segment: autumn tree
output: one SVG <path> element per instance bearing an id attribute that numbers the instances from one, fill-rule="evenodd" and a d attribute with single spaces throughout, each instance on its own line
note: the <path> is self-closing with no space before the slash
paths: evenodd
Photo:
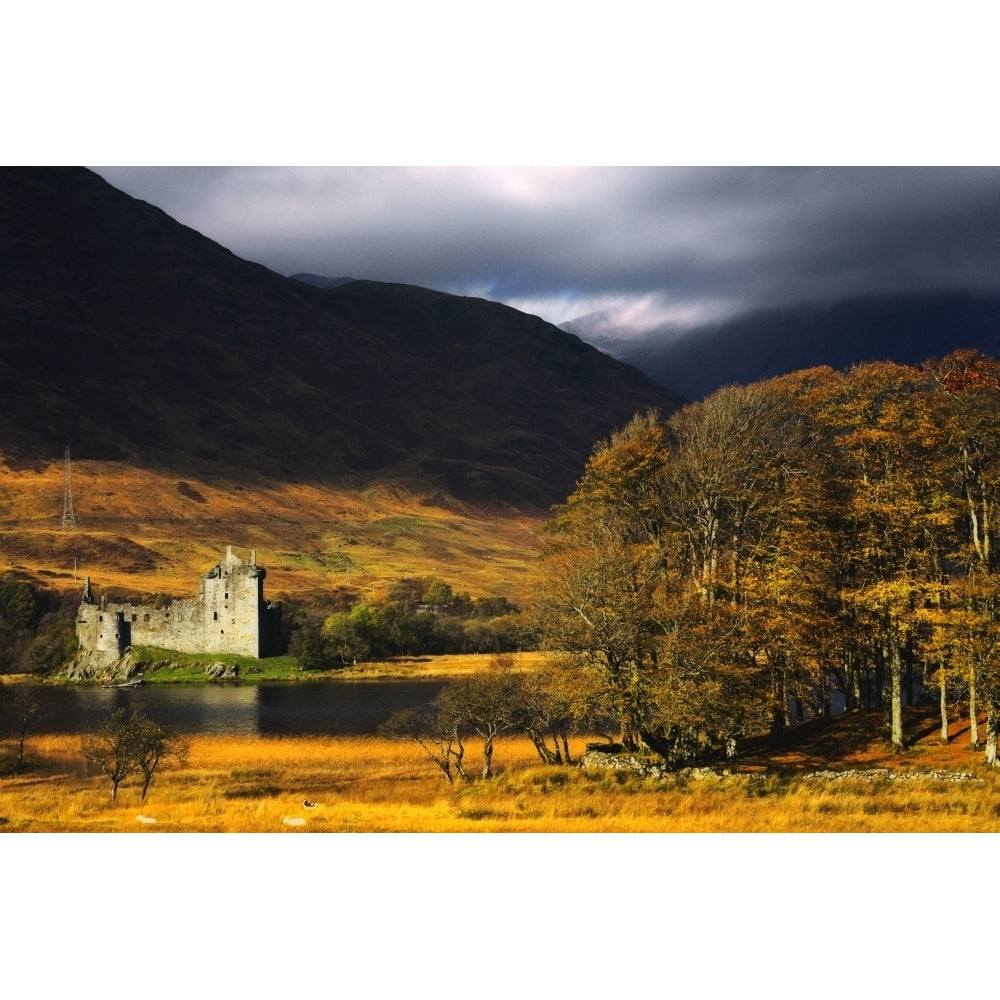
<path id="1" fill-rule="evenodd" d="M 643 732 L 650 730 L 657 665 L 658 632 L 656 609 L 663 581 L 667 551 L 663 543 L 664 516 L 662 478 L 669 457 L 665 426 L 656 411 L 637 415 L 627 426 L 596 446 L 577 490 L 557 511 L 549 529 L 556 538 L 545 559 L 532 613 L 544 646 L 573 656 L 581 668 L 580 679 L 594 678 L 606 696 L 608 714 L 618 722 L 622 744 L 631 750 L 644 746 Z"/>
<path id="2" fill-rule="evenodd" d="M 942 484 L 938 460 L 944 430 L 931 402 L 929 375 L 911 367 L 886 363 L 855 366 L 842 380 L 820 415 L 837 433 L 835 440 L 850 489 L 842 517 L 855 544 L 847 581 L 848 598 L 860 626 L 869 628 L 876 644 L 874 652 L 886 674 L 890 742 L 897 748 L 905 746 L 902 719 L 904 653 L 917 642 L 920 620 L 917 611 L 928 601 L 937 600 L 946 582 L 944 557 L 955 522 L 954 500 Z"/>
<path id="3" fill-rule="evenodd" d="M 1000 364 L 968 351 L 917 367 L 887 363 L 862 364 L 842 373 L 820 367 L 748 387 L 730 386 L 664 420 L 654 413 L 642 414 L 596 447 L 575 492 L 555 512 L 533 615 L 543 644 L 570 656 L 576 696 L 617 720 L 622 744 L 631 749 L 665 745 L 676 760 L 707 740 L 726 744 L 769 714 L 772 737 L 807 711 L 828 716 L 834 684 L 842 688 L 848 709 L 884 705 L 890 742 L 903 747 L 903 702 L 936 678 L 945 736 L 948 691 L 967 685 L 974 741 L 977 691 L 1000 732 L 1000 702 L 995 702 L 989 633 L 995 621 L 1000 559 L 995 537 L 1000 498 Z"/>
<path id="4" fill-rule="evenodd" d="M 670 428 L 654 413 L 644 413 L 596 447 L 576 492 L 557 510 L 551 528 L 557 539 L 545 559 L 534 612 L 545 645 L 575 658 L 577 685 L 597 711 L 617 720 L 621 745 L 628 749 L 656 749 L 675 758 L 689 757 L 705 739 L 727 736 L 749 724 L 743 716 L 759 707 L 759 667 L 746 640 L 746 618 L 730 587 L 725 601 L 718 579 L 723 531 L 749 520 L 752 501 L 737 496 L 736 480 L 746 482 L 746 468 L 733 475 L 731 507 L 720 491 L 696 495 L 691 472 L 669 446 Z M 702 485 L 710 480 L 709 466 L 728 462 L 723 444 L 716 456 L 707 443 L 701 453 Z M 703 511 L 696 538 L 687 530 L 686 510 Z M 698 423 L 692 409 L 687 427 Z"/>
<path id="5" fill-rule="evenodd" d="M 960 501 L 963 516 L 961 526 L 963 546 L 954 559 L 964 570 L 961 619 L 987 627 L 996 617 L 995 593 L 1000 572 L 1000 554 L 995 536 L 1000 507 L 1000 363 L 975 351 L 963 350 L 926 363 L 923 367 L 933 376 L 935 394 L 943 419 L 945 446 L 945 473 Z M 976 657 L 966 660 L 965 678 L 967 682 L 971 743 L 979 745 L 977 695 L 978 691 Z M 990 705 L 987 699 L 987 710 L 1000 717 L 1000 705 Z"/>
<path id="6" fill-rule="evenodd" d="M 733 670 L 755 673 L 762 666 L 768 669 L 773 732 L 783 728 L 790 698 L 798 699 L 804 687 L 821 686 L 825 671 L 818 663 L 816 639 L 827 634 L 825 617 L 818 602 L 808 600 L 816 594 L 815 552 L 822 522 L 817 513 L 824 509 L 829 478 L 818 447 L 820 430 L 808 410 L 799 404 L 802 388 L 776 381 L 744 387 L 730 386 L 678 412 L 669 420 L 673 454 L 666 475 L 664 497 L 674 535 L 685 540 L 685 560 L 692 580 L 707 604 L 727 603 L 732 607 L 721 614 L 729 622 L 724 629 L 736 642 L 723 654 Z M 739 630 L 730 624 L 739 619 Z"/>

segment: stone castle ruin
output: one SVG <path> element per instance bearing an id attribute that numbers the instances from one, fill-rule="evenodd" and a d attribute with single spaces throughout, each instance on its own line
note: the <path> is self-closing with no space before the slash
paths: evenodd
<path id="1" fill-rule="evenodd" d="M 76 631 L 83 658 L 93 667 L 110 667 L 119 662 L 133 644 L 153 646 L 184 653 L 232 654 L 260 658 L 281 653 L 281 604 L 265 602 L 263 592 L 264 568 L 256 565 L 256 552 L 251 550 L 248 564 L 233 554 L 232 546 L 228 546 L 224 559 L 201 578 L 198 596 L 194 599 L 178 600 L 163 608 L 94 600 L 88 576 L 77 618 Z"/>

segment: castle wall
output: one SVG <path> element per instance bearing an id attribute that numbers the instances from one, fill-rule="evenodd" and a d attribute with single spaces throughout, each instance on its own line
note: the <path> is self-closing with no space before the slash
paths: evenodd
<path id="1" fill-rule="evenodd" d="M 120 657 L 128 645 L 150 645 L 180 652 L 234 654 L 260 658 L 280 651 L 280 605 L 268 605 L 263 596 L 264 569 L 256 565 L 254 552 L 248 565 L 244 563 L 228 548 L 225 558 L 202 578 L 198 596 L 194 599 L 174 601 L 169 607 L 156 609 L 141 605 L 103 602 L 99 605 L 89 603 L 89 582 L 77 621 L 77 635 L 82 648 Z"/>

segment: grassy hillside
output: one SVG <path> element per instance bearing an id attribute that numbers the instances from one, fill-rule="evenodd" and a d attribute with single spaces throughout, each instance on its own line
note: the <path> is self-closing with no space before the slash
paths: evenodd
<path id="1" fill-rule="evenodd" d="M 0 571 L 20 573 L 61 592 L 79 590 L 88 574 L 99 589 L 193 597 L 201 574 L 217 563 L 229 543 L 242 555 L 255 547 L 259 563 L 267 569 L 266 594 L 304 596 L 318 588 L 327 590 L 348 585 L 372 596 L 402 577 L 435 575 L 474 597 L 492 595 L 523 599 L 530 589 L 531 566 L 542 545 L 537 533 L 545 515 L 469 506 L 442 496 L 422 496 L 401 485 L 385 484 L 358 491 L 332 486 L 277 482 L 260 477 L 235 484 L 216 479 L 183 479 L 123 462 L 73 461 L 72 474 L 76 532 L 61 531 L 64 467 L 61 458 L 36 468 L 0 466 Z"/>

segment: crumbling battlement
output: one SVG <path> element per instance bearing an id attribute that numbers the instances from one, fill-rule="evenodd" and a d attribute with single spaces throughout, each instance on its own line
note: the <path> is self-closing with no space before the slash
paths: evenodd
<path id="1" fill-rule="evenodd" d="M 228 547 L 224 559 L 202 577 L 197 598 L 174 601 L 170 606 L 159 609 L 141 605 L 94 601 L 88 577 L 77 619 L 77 636 L 81 648 L 112 662 L 118 660 L 131 645 L 149 645 L 180 652 L 234 654 L 260 658 L 281 653 L 281 604 L 266 602 L 263 595 L 264 568 L 256 565 L 256 552 L 251 550 L 249 562 L 245 563 Z"/>

